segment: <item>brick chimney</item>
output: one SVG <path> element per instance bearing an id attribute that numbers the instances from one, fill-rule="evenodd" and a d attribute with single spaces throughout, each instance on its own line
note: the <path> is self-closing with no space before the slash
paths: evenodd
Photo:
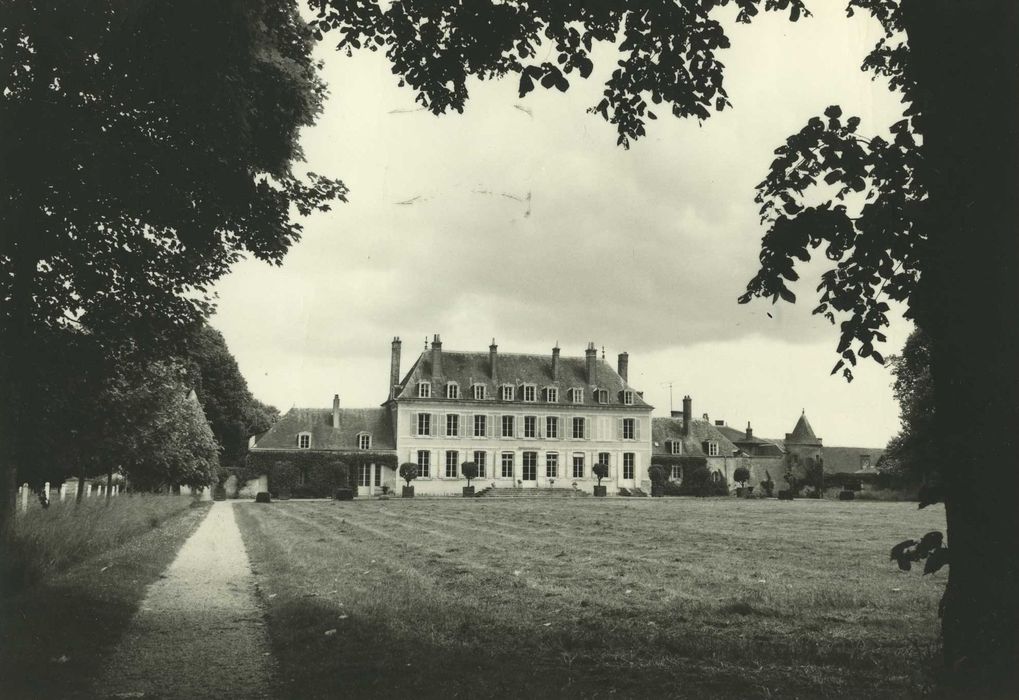
<path id="1" fill-rule="evenodd" d="M 746 431 L 746 439 L 752 439 L 753 437 L 753 431 L 750 423 L 748 420 Z"/>
<path id="2" fill-rule="evenodd" d="M 690 433 L 690 428 L 692 420 L 692 398 L 687 394 L 683 399 L 683 434 L 687 437 Z"/>
<path id="3" fill-rule="evenodd" d="M 628 352 L 623 352 L 618 355 L 617 368 L 618 373 L 624 382 L 628 382 Z"/>
<path id="4" fill-rule="evenodd" d="M 597 357 L 597 351 L 593 342 L 590 342 L 585 352 L 586 356 L 586 363 L 587 381 L 589 385 L 595 385 L 595 380 Z"/>
<path id="5" fill-rule="evenodd" d="M 402 344 L 399 337 L 394 337 L 392 342 L 391 357 L 390 386 L 390 398 L 394 398 L 397 394 L 400 377 L 401 351 Z"/>
<path id="6" fill-rule="evenodd" d="M 554 381 L 558 381 L 560 377 L 560 349 L 557 343 L 552 352 L 552 377 Z"/>
<path id="7" fill-rule="evenodd" d="M 432 377 L 437 378 L 442 376 L 442 346 L 441 339 L 439 334 L 435 334 L 431 345 L 432 361 Z"/>
<path id="8" fill-rule="evenodd" d="M 332 428 L 340 428 L 340 399 L 339 394 L 335 394 L 334 396 L 332 408 Z"/>
<path id="9" fill-rule="evenodd" d="M 498 383 L 497 372 L 497 355 L 498 347 L 493 338 L 489 348 L 490 352 L 490 375 L 493 383 Z"/>

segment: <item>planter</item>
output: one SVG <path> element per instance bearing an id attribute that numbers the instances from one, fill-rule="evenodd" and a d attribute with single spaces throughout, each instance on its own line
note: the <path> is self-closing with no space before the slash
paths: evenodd
<path id="1" fill-rule="evenodd" d="M 467 486 L 463 488 L 463 497 L 474 497 L 475 493 L 475 486 Z"/>
<path id="2" fill-rule="evenodd" d="M 603 486 L 595 485 L 594 488 L 594 496 L 599 497 L 607 497 L 607 486 Z"/>
<path id="3" fill-rule="evenodd" d="M 737 487 L 735 490 L 737 499 L 738 498 L 745 498 L 747 489 L 744 487 Z"/>
<path id="4" fill-rule="evenodd" d="M 843 490 L 839 492 L 838 499 L 841 501 L 850 501 L 855 499 L 855 492 L 851 490 Z"/>
<path id="5" fill-rule="evenodd" d="M 651 497 L 664 497 L 665 493 L 664 485 L 652 485 L 651 490 Z"/>
<path id="6" fill-rule="evenodd" d="M 402 486 L 402 498 L 414 498 L 414 486 Z"/>
<path id="7" fill-rule="evenodd" d="M 259 492 L 256 494 L 255 501 L 257 503 L 271 503 L 271 497 L 269 492 Z"/>
<path id="8" fill-rule="evenodd" d="M 342 501 L 347 500 L 353 500 L 354 496 L 353 490 L 349 488 L 339 488 L 334 493 L 334 499 Z"/>

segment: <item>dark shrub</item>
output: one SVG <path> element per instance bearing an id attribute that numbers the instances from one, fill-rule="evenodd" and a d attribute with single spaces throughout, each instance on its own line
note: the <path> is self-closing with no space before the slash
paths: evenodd
<path id="1" fill-rule="evenodd" d="M 349 488 L 340 488 L 335 490 L 334 495 L 334 499 L 343 501 L 346 500 L 353 500 L 354 496 L 354 491 Z"/>
<path id="2" fill-rule="evenodd" d="M 750 470 L 746 467 L 737 467 L 733 473 L 733 480 L 740 484 L 742 488 L 746 486 L 746 482 L 750 480 Z"/>
<path id="3" fill-rule="evenodd" d="M 592 472 L 597 479 L 597 485 L 601 486 L 602 479 L 607 478 L 609 470 L 608 464 L 601 462 L 599 462 L 592 466 Z"/>
<path id="4" fill-rule="evenodd" d="M 256 494 L 255 501 L 257 503 L 271 503 L 271 497 L 269 492 L 259 492 Z"/>
<path id="5" fill-rule="evenodd" d="M 227 493 L 225 485 L 221 484 L 217 484 L 213 489 L 212 497 L 214 501 L 224 501 L 227 497 Z"/>
<path id="6" fill-rule="evenodd" d="M 663 486 L 663 492 L 665 496 L 679 496 L 684 495 L 682 487 L 679 483 L 672 481 L 667 481 Z"/>
<path id="7" fill-rule="evenodd" d="M 794 492 L 791 490 L 778 490 L 778 500 L 794 500 Z"/>
<path id="8" fill-rule="evenodd" d="M 846 489 L 839 492 L 838 499 L 841 501 L 850 501 L 855 499 L 855 491 Z"/>
<path id="9" fill-rule="evenodd" d="M 417 464 L 409 462 L 405 462 L 399 466 L 399 476 L 406 481 L 407 486 L 410 486 L 412 481 L 416 479 L 419 475 L 419 468 Z"/>
<path id="10" fill-rule="evenodd" d="M 471 484 L 470 482 L 478 476 L 479 470 L 476 463 L 471 461 L 466 461 L 461 464 L 461 474 L 467 481 L 468 487 L 469 489 Z"/>

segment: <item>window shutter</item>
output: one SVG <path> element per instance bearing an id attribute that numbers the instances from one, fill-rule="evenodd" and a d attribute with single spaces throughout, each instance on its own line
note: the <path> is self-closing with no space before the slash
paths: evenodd
<path id="1" fill-rule="evenodd" d="M 486 419 L 487 423 L 486 428 L 486 436 L 490 438 L 495 436 L 495 430 L 496 416 L 493 414 L 489 414 Z"/>
<path id="2" fill-rule="evenodd" d="M 440 425 L 442 414 L 434 413 L 431 418 L 430 434 L 434 436 L 439 436 L 442 429 Z"/>
<path id="3" fill-rule="evenodd" d="M 642 421 L 638 418 L 634 418 L 634 438 L 639 441 L 641 438 L 641 423 Z"/>
<path id="4" fill-rule="evenodd" d="M 523 438 L 523 430 L 524 416 L 514 416 L 514 422 L 516 433 L 516 438 Z"/>
<path id="5" fill-rule="evenodd" d="M 473 417 L 469 414 L 465 414 L 460 418 L 461 422 L 460 435 L 463 437 L 468 437 L 473 436 Z"/>
<path id="6" fill-rule="evenodd" d="M 617 429 L 616 440 L 622 440 L 624 435 L 623 430 L 623 419 L 619 418 L 621 419 L 617 419 Z"/>
<path id="7" fill-rule="evenodd" d="M 415 435 L 419 435 L 418 420 L 418 413 L 412 412 L 410 415 L 411 425 L 410 434 Z"/>
<path id="8" fill-rule="evenodd" d="M 545 416 L 538 416 L 536 419 L 536 437 L 540 439 L 544 437 L 544 428 Z"/>

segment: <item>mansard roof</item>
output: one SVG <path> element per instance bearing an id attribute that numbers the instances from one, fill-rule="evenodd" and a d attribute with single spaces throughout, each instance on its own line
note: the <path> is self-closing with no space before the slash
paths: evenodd
<path id="1" fill-rule="evenodd" d="M 816 436 L 807 419 L 804 411 L 797 422 L 792 433 L 787 434 L 785 440 L 785 444 L 808 445 L 821 445 L 821 440 Z"/>
<path id="2" fill-rule="evenodd" d="M 285 414 L 268 430 L 257 437 L 253 449 L 297 449 L 297 437 L 303 433 L 311 433 L 310 450 L 358 451 L 358 434 L 365 432 L 372 435 L 372 451 L 395 450 L 394 433 L 389 410 L 382 408 L 340 408 L 339 428 L 334 428 L 332 424 L 332 408 L 292 408 Z"/>
<path id="3" fill-rule="evenodd" d="M 582 406 L 623 406 L 622 390 L 633 391 L 633 407 L 648 409 L 652 408 L 608 363 L 600 359 L 595 361 L 595 375 L 593 384 L 588 384 L 586 357 L 559 357 L 559 380 L 553 378 L 551 355 L 504 353 L 497 354 L 496 378 L 491 376 L 490 354 L 486 352 L 443 351 L 441 359 L 441 376 L 432 377 L 432 351 L 422 352 L 402 382 L 397 399 L 417 399 L 417 384 L 422 381 L 434 383 L 432 399 L 441 399 L 441 393 L 436 390 L 449 382 L 456 382 L 460 387 L 462 400 L 471 400 L 468 389 L 475 384 L 486 385 L 488 399 L 499 399 L 498 388 L 504 385 L 532 384 L 538 387 L 554 386 L 560 390 L 559 403 L 573 405 L 565 393 L 571 388 L 583 389 L 584 393 Z M 593 393 L 594 388 L 607 390 L 607 404 L 599 403 Z"/>
<path id="4" fill-rule="evenodd" d="M 704 442 L 718 442 L 718 456 L 730 457 L 739 451 L 734 444 L 713 425 L 708 421 L 696 419 L 691 420 L 689 435 L 684 435 L 682 418 L 662 417 L 653 417 L 652 422 L 652 455 L 666 455 L 671 453 L 668 442 L 679 440 L 683 445 L 682 454 L 688 456 L 708 456 L 704 448 Z"/>

